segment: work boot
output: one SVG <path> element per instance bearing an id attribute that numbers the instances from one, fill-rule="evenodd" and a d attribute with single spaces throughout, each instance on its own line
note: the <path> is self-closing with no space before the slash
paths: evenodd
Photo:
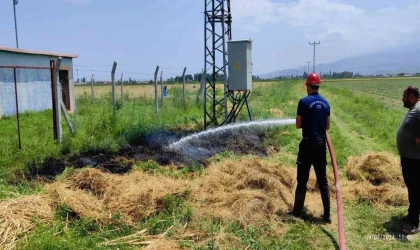
<path id="1" fill-rule="evenodd" d="M 323 222 L 326 224 L 331 224 L 332 222 L 330 217 L 328 218 L 323 217 Z"/>
<path id="2" fill-rule="evenodd" d="M 324 209 L 323 220 L 325 223 L 329 224 L 331 223 L 330 212 L 330 197 L 329 192 L 324 192 L 320 194 L 322 195 L 321 196 Z"/>
<path id="3" fill-rule="evenodd" d="M 306 193 L 307 192 L 296 192 L 295 197 L 294 207 L 292 211 L 288 211 L 288 215 L 290 212 L 293 216 L 300 217 L 302 214 L 302 210 L 303 210 Z"/>
<path id="4" fill-rule="evenodd" d="M 295 214 L 293 209 L 288 209 L 290 210 L 286 210 L 286 214 L 290 216 L 295 216 L 293 217 L 301 218 L 301 214 Z"/>

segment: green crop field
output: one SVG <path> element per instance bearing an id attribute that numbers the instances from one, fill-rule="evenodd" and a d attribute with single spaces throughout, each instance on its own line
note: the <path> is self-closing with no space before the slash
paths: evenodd
<path id="1" fill-rule="evenodd" d="M 64 137 L 61 145 L 52 141 L 51 111 L 21 115 L 22 137 L 22 150 L 17 149 L 16 120 L 13 116 L 0 119 L 0 174 L 0 248 L 33 249 L 289 249 L 338 249 L 338 236 L 335 195 L 331 199 L 333 224 L 327 225 L 318 222 L 322 212 L 321 198 L 315 184 L 313 170 L 310 179 L 306 204 L 307 214 L 304 220 L 291 218 L 285 215 L 285 210 L 292 207 L 296 175 L 295 164 L 301 133 L 294 125 L 260 129 L 258 136 L 264 139 L 257 147 L 243 145 L 245 134 L 238 136 L 238 142 L 231 142 L 235 149 L 229 147 L 200 163 L 189 164 L 172 161 L 174 156 L 155 147 L 146 147 L 144 143 L 148 135 L 164 131 L 184 135 L 203 130 L 203 106 L 195 102 L 199 84 L 188 84 L 187 107 L 182 107 L 182 90 L 180 85 L 169 87 L 168 97 L 156 116 L 151 87 L 131 86 L 126 88 L 124 106 L 119 99 L 116 121 L 113 117 L 110 90 L 105 86 L 95 86 L 97 95 L 93 104 L 88 87 L 76 87 L 77 112 L 70 115 L 78 133 L 71 135 L 63 120 Z M 398 164 L 395 136 L 406 110 L 401 101 L 403 90 L 410 85 L 420 86 L 419 78 L 376 78 L 351 80 L 326 80 L 319 91 L 331 104 L 331 127 L 329 131 L 336 155 L 342 185 L 344 224 L 347 249 L 420 249 L 419 235 L 409 236 L 402 235 L 400 218 L 407 213 L 407 195 Z M 253 120 L 280 119 L 295 118 L 298 100 L 306 95 L 302 80 L 283 80 L 255 83 L 249 101 Z M 116 173 L 87 168 L 77 168 L 81 161 L 110 157 L 103 165 L 129 166 L 129 171 Z M 329 160 L 328 172 L 331 189 L 335 192 L 331 165 Z M 247 115 L 244 110 L 237 119 L 247 121 Z M 56 173 L 49 176 L 42 175 L 47 170 Z M 253 154 L 262 150 L 265 154 Z"/>

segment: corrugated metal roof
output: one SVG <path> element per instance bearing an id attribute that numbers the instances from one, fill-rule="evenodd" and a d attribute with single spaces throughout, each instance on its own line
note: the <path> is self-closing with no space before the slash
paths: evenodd
<path id="1" fill-rule="evenodd" d="M 73 58 L 78 58 L 78 55 L 72 54 L 66 54 L 50 52 L 45 52 L 29 50 L 12 48 L 4 47 L 0 47 L 0 51 L 4 51 L 18 53 L 26 54 L 41 55 L 54 56 L 58 57 Z"/>

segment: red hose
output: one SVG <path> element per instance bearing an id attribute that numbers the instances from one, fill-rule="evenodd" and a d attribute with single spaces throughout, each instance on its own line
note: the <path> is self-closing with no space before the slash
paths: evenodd
<path id="1" fill-rule="evenodd" d="M 330 154 L 334 172 L 335 184 L 336 189 L 337 205 L 338 224 L 339 240 L 340 250 L 344 250 L 346 249 L 344 233 L 343 221 L 342 208 L 342 203 L 340 185 L 339 181 L 338 170 L 334 152 L 330 138 L 328 134 L 328 132 L 326 135 L 327 139 L 327 143 Z"/>

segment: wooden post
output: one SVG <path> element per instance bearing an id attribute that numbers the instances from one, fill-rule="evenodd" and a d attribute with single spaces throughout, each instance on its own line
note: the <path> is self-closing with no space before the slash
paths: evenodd
<path id="1" fill-rule="evenodd" d="M 57 126 L 56 119 L 56 108 L 55 104 L 57 97 L 56 98 L 55 85 L 56 85 L 55 78 L 55 60 L 50 60 L 50 65 L 51 83 L 52 102 L 52 109 L 53 115 L 52 119 L 53 123 L 53 136 L 54 140 L 57 140 L 58 138 L 57 133 L 57 129 L 56 124 Z"/>
<path id="2" fill-rule="evenodd" d="M 117 65 L 117 62 L 114 61 L 112 70 L 111 74 L 112 90 L 112 94 L 113 110 L 114 119 L 116 122 L 116 100 L 115 83 L 115 73 Z"/>
<path id="3" fill-rule="evenodd" d="M 16 113 L 17 122 L 18 136 L 18 144 L 20 150 L 22 148 L 21 141 L 20 121 L 19 114 L 18 96 L 17 80 L 16 69 L 17 68 L 13 68 L 14 76 L 14 81 L 15 95 Z"/>
<path id="4" fill-rule="evenodd" d="M 92 74 L 91 81 L 91 94 L 92 104 L 94 101 L 94 74 Z"/>
<path id="5" fill-rule="evenodd" d="M 123 84 L 123 73 L 121 73 L 121 102 L 122 106 L 124 103 L 124 99 Z"/>
<path id="6" fill-rule="evenodd" d="M 196 103 L 198 104 L 200 101 L 200 96 L 204 98 L 204 87 L 205 83 L 204 74 L 204 69 L 202 69 L 201 77 L 201 81 L 199 83 L 200 85 L 199 90 L 196 97 Z"/>
<path id="7" fill-rule="evenodd" d="M 183 73 L 182 80 L 183 78 L 183 107 L 186 108 L 186 102 L 185 97 L 186 99 L 185 94 L 186 96 L 185 83 L 185 76 L 186 68 L 185 66 Z"/>
<path id="8" fill-rule="evenodd" d="M 61 110 L 63 113 L 69 128 L 72 134 L 75 135 L 75 130 L 73 124 L 71 122 L 70 118 L 68 114 L 65 106 L 63 102 L 60 103 Z"/>
<path id="9" fill-rule="evenodd" d="M 59 72 L 61 64 L 62 59 L 63 58 L 59 57 L 55 66 L 55 102 L 54 104 L 56 112 L 55 123 L 56 121 L 57 135 L 57 140 L 60 144 L 62 141 L 62 134 L 61 115 L 61 109 L 60 104 L 62 101 L 61 88 L 61 84 L 59 78 Z"/>
<path id="10" fill-rule="evenodd" d="M 163 94 L 163 78 L 162 80 L 163 76 L 163 71 L 161 71 L 160 81 L 161 89 L 161 106 L 163 107 L 164 102 L 163 97 L 164 99 Z"/>
<path id="11" fill-rule="evenodd" d="M 156 69 L 154 76 L 155 84 L 155 99 L 156 105 L 155 112 L 156 110 L 156 114 L 157 116 L 159 111 L 158 108 L 158 98 L 157 83 L 157 75 L 159 70 L 159 66 L 157 66 Z"/>

